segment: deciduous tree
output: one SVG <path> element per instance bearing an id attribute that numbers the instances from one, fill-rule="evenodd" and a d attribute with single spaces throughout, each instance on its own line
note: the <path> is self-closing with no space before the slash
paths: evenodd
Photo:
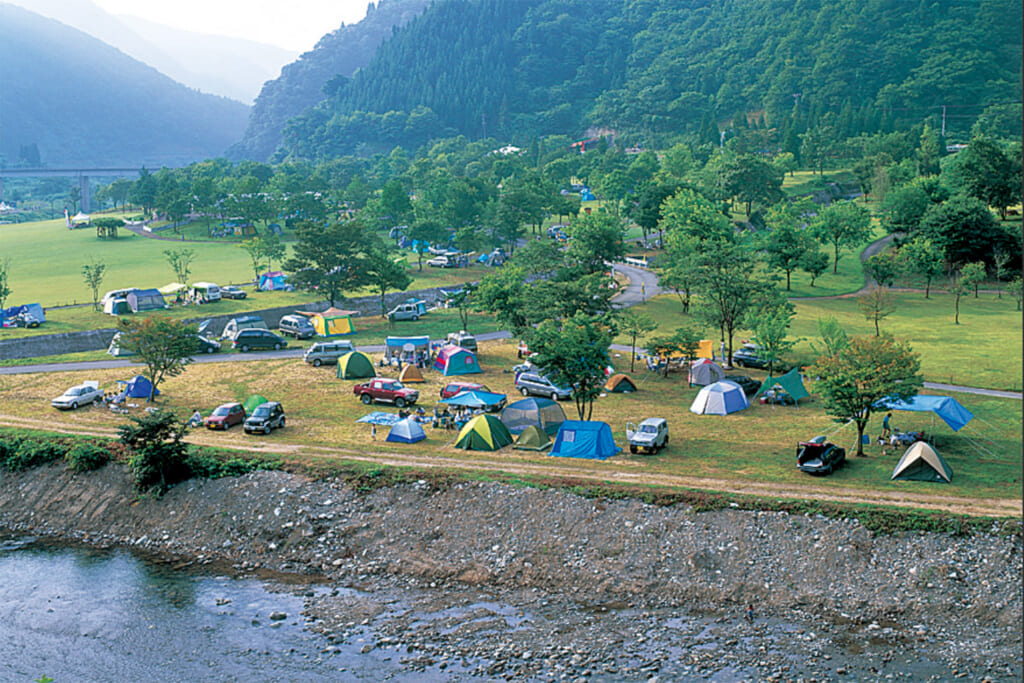
<path id="1" fill-rule="evenodd" d="M 146 366 L 146 376 L 150 381 L 152 386 L 148 402 L 153 401 L 160 383 L 165 379 L 181 375 L 192 361 L 192 357 L 198 350 L 198 326 L 160 316 L 155 316 L 140 320 L 121 319 L 119 347 L 129 353 L 137 356 L 138 360 Z"/>
<path id="2" fill-rule="evenodd" d="M 902 267 L 906 272 L 918 275 L 925 278 L 926 288 L 926 299 L 930 298 L 930 286 L 933 280 L 943 273 L 943 253 L 928 237 L 918 236 L 899 250 L 898 255 Z"/>
<path id="3" fill-rule="evenodd" d="M 812 232 L 822 244 L 831 244 L 834 250 L 833 273 L 837 272 L 838 262 L 842 248 L 854 246 L 866 240 L 870 235 L 870 214 L 867 209 L 850 201 L 839 201 L 832 204 L 819 214 L 818 218 L 812 223 Z"/>
<path id="4" fill-rule="evenodd" d="M 601 394 L 605 380 L 605 369 L 610 363 L 608 350 L 613 334 L 605 321 L 581 313 L 571 318 L 560 321 L 548 320 L 541 323 L 529 337 L 529 348 L 536 353 L 532 362 L 544 369 L 550 379 L 559 385 L 572 387 L 579 420 L 589 420 L 592 414 L 593 402 Z"/>
<path id="5" fill-rule="evenodd" d="M 163 253 L 166 260 L 174 273 L 176 281 L 182 284 L 188 284 L 191 271 L 191 264 L 194 260 L 196 255 L 195 251 L 191 249 L 183 249 L 179 250 L 164 250 Z"/>
<path id="6" fill-rule="evenodd" d="M 888 287 L 875 285 L 857 299 L 859 308 L 866 319 L 874 323 L 876 337 L 880 335 L 879 322 L 896 310 L 895 297 Z"/>
<path id="7" fill-rule="evenodd" d="M 282 266 L 291 273 L 291 280 L 298 287 L 311 291 L 317 291 L 334 305 L 342 293 L 361 287 L 365 280 L 361 259 L 367 244 L 366 231 L 360 222 L 353 220 L 323 226 L 319 224 L 305 221 L 297 223 L 295 230 L 297 241 L 293 244 L 293 255 Z"/>
<path id="8" fill-rule="evenodd" d="M 85 283 L 92 293 L 94 310 L 98 310 L 99 293 L 99 289 L 105 276 L 106 266 L 104 262 L 93 259 L 91 262 L 83 265 L 81 270 L 83 277 Z"/>
<path id="9" fill-rule="evenodd" d="M 657 325 L 653 319 L 643 312 L 627 309 L 616 314 L 619 331 L 630 337 L 631 346 L 630 359 L 630 370 L 632 373 L 635 369 L 636 347 L 637 339 L 657 329 Z"/>

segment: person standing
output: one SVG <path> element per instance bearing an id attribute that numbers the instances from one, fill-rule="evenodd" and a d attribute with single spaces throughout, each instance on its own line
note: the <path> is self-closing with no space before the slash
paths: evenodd
<path id="1" fill-rule="evenodd" d="M 884 417 L 882 423 L 882 435 L 883 439 L 888 438 L 891 434 L 891 427 L 890 422 L 892 414 L 890 410 Z"/>
<path id="2" fill-rule="evenodd" d="M 374 441 L 376 440 L 376 425 L 373 423 L 371 423 L 371 440 Z"/>

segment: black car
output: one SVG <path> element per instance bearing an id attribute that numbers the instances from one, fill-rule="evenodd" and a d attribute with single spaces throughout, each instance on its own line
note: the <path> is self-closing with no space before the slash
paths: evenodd
<path id="1" fill-rule="evenodd" d="M 220 343 L 209 339 L 202 335 L 197 335 L 197 348 L 199 353 L 207 353 L 207 354 L 219 352 L 221 348 Z"/>
<path id="2" fill-rule="evenodd" d="M 284 428 L 286 422 L 283 408 L 279 402 L 265 402 L 254 409 L 252 415 L 247 418 L 243 424 L 243 429 L 247 433 L 261 432 L 268 435 L 274 428 Z"/>
<path id="3" fill-rule="evenodd" d="M 824 437 L 816 437 L 810 441 L 799 443 L 797 449 L 797 463 L 800 470 L 808 473 L 826 475 L 830 474 L 837 468 L 842 466 L 845 462 L 846 450 L 826 441 Z"/>
<path id="4" fill-rule="evenodd" d="M 220 288 L 220 293 L 222 298 L 233 299 L 245 299 L 247 296 L 247 292 L 233 285 L 227 285 Z"/>
<path id="5" fill-rule="evenodd" d="M 236 349 L 242 352 L 247 352 L 251 350 L 268 349 L 278 350 L 287 347 L 288 343 L 286 339 L 270 331 L 256 328 L 240 330 L 235 336 L 232 342 L 232 348 Z"/>
<path id="6" fill-rule="evenodd" d="M 726 376 L 725 379 L 739 385 L 747 397 L 751 397 L 759 391 L 762 383 L 747 376 L 743 375 L 741 376 Z"/>
<path id="7" fill-rule="evenodd" d="M 732 358 L 733 364 L 739 367 L 764 368 L 768 368 L 768 360 L 758 355 L 763 351 L 757 344 L 747 343 L 734 352 Z"/>

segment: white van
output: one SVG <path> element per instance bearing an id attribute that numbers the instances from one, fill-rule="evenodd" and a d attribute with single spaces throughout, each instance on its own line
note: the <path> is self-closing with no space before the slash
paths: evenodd
<path id="1" fill-rule="evenodd" d="M 218 284 L 206 282 L 197 282 L 191 285 L 191 295 L 193 299 L 206 303 L 210 303 L 218 301 L 222 298 Z"/>

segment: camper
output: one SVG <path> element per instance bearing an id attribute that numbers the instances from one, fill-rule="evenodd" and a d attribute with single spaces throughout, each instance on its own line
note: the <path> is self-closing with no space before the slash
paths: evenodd
<path id="1" fill-rule="evenodd" d="M 244 329 L 258 329 L 269 330 L 267 324 L 258 315 L 246 315 L 233 318 L 226 324 L 221 336 L 222 339 L 234 339 L 238 332 Z"/>
<path id="2" fill-rule="evenodd" d="M 129 293 L 139 290 L 135 287 L 130 287 L 128 288 L 113 290 L 106 292 L 101 299 L 101 304 L 103 304 L 104 309 L 106 309 L 108 302 L 118 299 L 125 299 Z"/>
<path id="3" fill-rule="evenodd" d="M 207 282 L 195 282 L 190 289 L 190 297 L 195 301 L 201 303 L 210 303 L 218 301 L 221 299 L 220 287 L 216 284 Z"/>

